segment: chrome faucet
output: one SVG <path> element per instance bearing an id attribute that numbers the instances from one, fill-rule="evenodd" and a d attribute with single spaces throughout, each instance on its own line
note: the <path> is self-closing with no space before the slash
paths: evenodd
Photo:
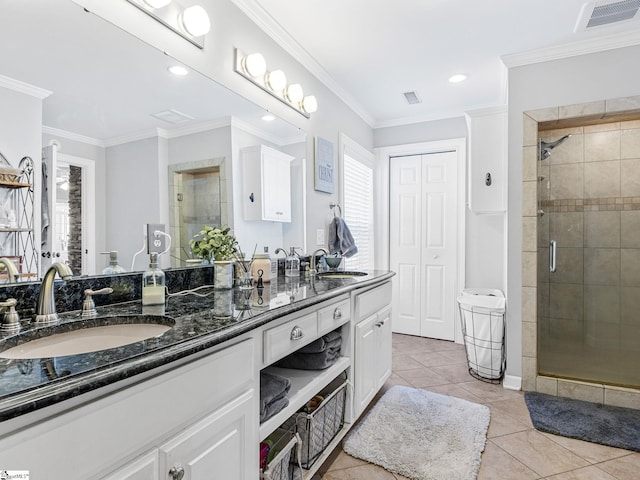
<path id="1" fill-rule="evenodd" d="M 56 311 L 54 292 L 54 279 L 57 272 L 63 281 L 70 280 L 73 274 L 70 268 L 65 263 L 52 263 L 43 278 L 40 288 L 40 290 L 36 305 L 35 314 L 35 323 L 41 325 L 46 325 L 57 322 L 58 318 Z"/>
<path id="2" fill-rule="evenodd" d="M 317 273 L 316 266 L 316 254 L 319 252 L 323 252 L 324 255 L 327 255 L 329 253 L 326 249 L 322 248 L 320 248 L 313 252 L 311 259 L 311 264 L 310 268 L 311 272 L 310 271 L 311 275 L 315 275 Z"/>
<path id="3" fill-rule="evenodd" d="M 4 265 L 7 271 L 8 277 L 9 282 L 17 282 L 20 275 L 13 261 L 3 256 L 0 260 L 0 265 Z"/>

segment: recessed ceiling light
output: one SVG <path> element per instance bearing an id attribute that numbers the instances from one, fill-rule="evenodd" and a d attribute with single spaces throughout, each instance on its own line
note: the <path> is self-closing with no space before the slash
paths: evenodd
<path id="1" fill-rule="evenodd" d="M 175 75 L 180 76 L 184 76 L 188 74 L 188 70 L 184 67 L 180 65 L 175 65 L 168 68 L 169 72 Z"/>
<path id="2" fill-rule="evenodd" d="M 448 81 L 451 83 L 458 83 L 463 81 L 467 79 L 467 75 L 463 74 L 456 74 L 450 77 L 449 77 Z"/>
<path id="3" fill-rule="evenodd" d="M 262 120 L 265 121 L 269 122 L 275 120 L 275 116 L 271 114 L 264 114 L 266 115 L 262 116 Z"/>

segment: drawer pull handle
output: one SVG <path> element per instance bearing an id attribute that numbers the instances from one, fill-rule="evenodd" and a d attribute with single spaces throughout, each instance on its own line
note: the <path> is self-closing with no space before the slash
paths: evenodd
<path id="1" fill-rule="evenodd" d="M 173 466 L 169 471 L 169 475 L 170 475 L 172 480 L 182 480 L 184 476 L 184 468 L 182 467 L 177 467 Z"/>
<path id="2" fill-rule="evenodd" d="M 377 328 L 378 327 L 381 327 L 385 324 L 386 320 L 387 319 L 380 321 L 376 323 Z"/>
<path id="3" fill-rule="evenodd" d="M 291 332 L 290 339 L 293 340 L 298 340 L 303 338 L 304 334 L 302 330 L 299 326 L 294 326 L 294 327 Z"/>
<path id="4" fill-rule="evenodd" d="M 333 319 L 336 320 L 341 319 L 342 317 L 342 313 L 340 308 L 338 307 L 334 310 Z"/>

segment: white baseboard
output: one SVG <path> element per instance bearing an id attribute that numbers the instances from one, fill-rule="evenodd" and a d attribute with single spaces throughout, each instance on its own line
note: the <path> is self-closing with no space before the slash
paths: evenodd
<path id="1" fill-rule="evenodd" d="M 522 378 L 518 376 L 505 375 L 503 381 L 503 388 L 513 390 L 517 390 L 517 391 L 521 390 L 522 384 Z"/>

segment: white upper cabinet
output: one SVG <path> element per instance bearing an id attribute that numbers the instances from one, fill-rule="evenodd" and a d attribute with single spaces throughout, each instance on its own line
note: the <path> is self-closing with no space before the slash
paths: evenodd
<path id="1" fill-rule="evenodd" d="M 291 162 L 294 157 L 269 147 L 261 145 L 242 149 L 243 173 L 243 207 L 245 220 L 260 220 L 282 222 L 291 222 Z"/>
<path id="2" fill-rule="evenodd" d="M 507 159 L 507 106 L 502 106 L 471 111 L 465 113 L 469 134 L 469 167 L 468 190 L 468 203 L 470 210 L 476 213 L 496 213 L 506 211 Z"/>

